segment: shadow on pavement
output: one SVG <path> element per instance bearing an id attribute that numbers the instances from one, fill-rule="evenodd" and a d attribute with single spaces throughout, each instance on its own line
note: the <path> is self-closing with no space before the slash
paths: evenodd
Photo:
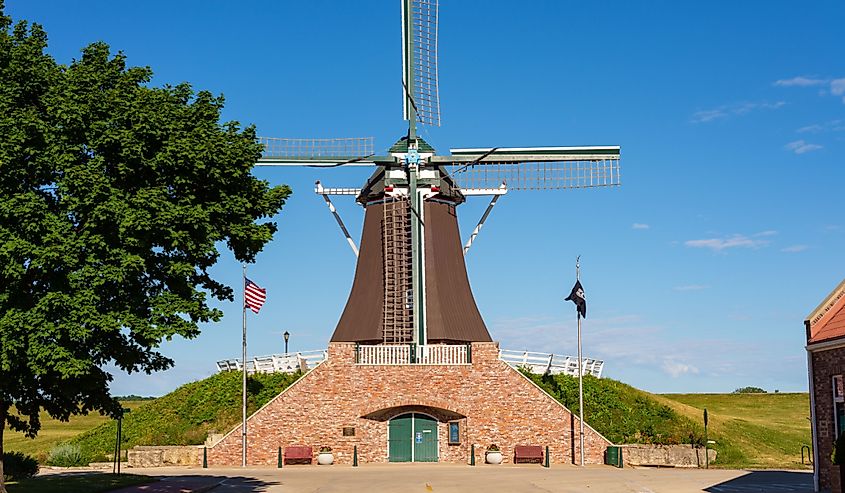
<path id="1" fill-rule="evenodd" d="M 731 493 L 770 492 L 774 493 L 778 492 L 813 493 L 813 476 L 811 472 L 788 471 L 749 471 L 748 473 L 740 477 L 708 487 L 703 491 L 714 493 Z"/>
<path id="2" fill-rule="evenodd" d="M 271 486 L 281 484 L 276 482 L 270 482 L 250 477 L 219 475 L 152 475 L 158 481 L 142 485 L 128 487 L 115 490 L 112 493 L 184 493 L 203 492 L 211 490 L 215 492 L 235 492 L 239 493 L 264 492 Z"/>

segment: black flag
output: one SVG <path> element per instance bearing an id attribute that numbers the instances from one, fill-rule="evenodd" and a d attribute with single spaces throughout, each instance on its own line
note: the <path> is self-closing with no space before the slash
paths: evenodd
<path id="1" fill-rule="evenodd" d="M 586 318 L 586 299 L 584 291 L 582 286 L 579 280 L 577 280 L 569 296 L 564 300 L 573 302 L 576 304 L 577 310 L 581 317 Z"/>

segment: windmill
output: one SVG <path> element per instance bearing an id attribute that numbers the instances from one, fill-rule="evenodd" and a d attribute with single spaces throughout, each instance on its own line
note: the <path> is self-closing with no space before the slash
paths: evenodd
<path id="1" fill-rule="evenodd" d="M 498 199 L 509 191 L 540 191 L 620 185 L 620 146 L 496 147 L 450 149 L 450 154 L 441 155 L 417 133 L 417 125 L 440 126 L 440 109 L 437 60 L 438 0 L 402 0 L 402 80 L 403 116 L 408 123 L 407 132 L 383 155 L 376 155 L 372 138 L 334 139 L 301 139 L 261 138 L 264 150 L 258 166 L 359 167 L 375 168 L 361 188 L 330 188 L 317 181 L 314 191 L 323 197 L 357 259 L 356 273 L 349 299 L 331 341 L 410 346 L 410 358 L 420 357 L 420 350 L 432 344 L 459 344 L 492 340 L 474 302 L 463 259 Z M 366 210 L 360 248 L 355 243 L 330 199 L 331 195 L 351 195 Z M 461 244 L 455 212 L 458 205 L 473 196 L 490 196 L 489 204 L 465 245 Z"/>

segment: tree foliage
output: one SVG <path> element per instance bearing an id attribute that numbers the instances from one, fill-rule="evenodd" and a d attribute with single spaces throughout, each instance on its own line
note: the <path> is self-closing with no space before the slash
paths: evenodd
<path id="1" fill-rule="evenodd" d="M 738 388 L 732 393 L 739 394 L 764 394 L 768 392 L 762 388 L 751 386 L 745 386 L 747 387 Z"/>
<path id="2" fill-rule="evenodd" d="M 291 191 L 285 186 L 272 187 L 250 174 L 261 149 L 252 127 L 241 129 L 237 122 L 220 123 L 223 99 L 204 91 L 195 92 L 188 84 L 150 88 L 150 68 L 128 67 L 123 53 L 112 55 L 108 46 L 98 42 L 83 49 L 81 57 L 65 67 L 47 55 L 47 35 L 39 25 L 20 22 L 13 26 L 0 1 L 0 437 L 6 426 L 34 437 L 39 428 L 38 412 L 43 409 L 58 420 L 94 410 L 115 416 L 122 407 L 107 392 L 112 376 L 102 368 L 110 364 L 128 372 L 165 370 L 174 363 L 156 350 L 163 339 L 197 336 L 199 323 L 219 321 L 223 312 L 208 305 L 211 299 L 233 300 L 233 290 L 212 278 L 208 271 L 219 258 L 218 245 L 225 244 L 238 261 L 251 262 L 278 228 L 266 218 L 278 213 Z"/>

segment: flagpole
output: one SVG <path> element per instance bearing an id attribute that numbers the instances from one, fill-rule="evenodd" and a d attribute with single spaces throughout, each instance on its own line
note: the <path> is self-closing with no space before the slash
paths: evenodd
<path id="1" fill-rule="evenodd" d="M 246 304 L 246 264 L 242 264 L 243 289 L 242 312 L 242 326 L 243 330 L 242 337 L 242 467 L 246 467 L 247 455 L 247 425 L 246 421 L 247 415 L 247 370 L 246 366 L 247 346 Z"/>
<path id="2" fill-rule="evenodd" d="M 577 338 L 579 389 L 579 438 L 580 460 L 580 465 L 584 467 L 584 417 L 583 394 L 583 370 L 581 332 L 581 315 L 579 310 L 576 310 L 577 314 Z M 576 282 L 580 281 L 580 255 L 576 260 Z"/>

